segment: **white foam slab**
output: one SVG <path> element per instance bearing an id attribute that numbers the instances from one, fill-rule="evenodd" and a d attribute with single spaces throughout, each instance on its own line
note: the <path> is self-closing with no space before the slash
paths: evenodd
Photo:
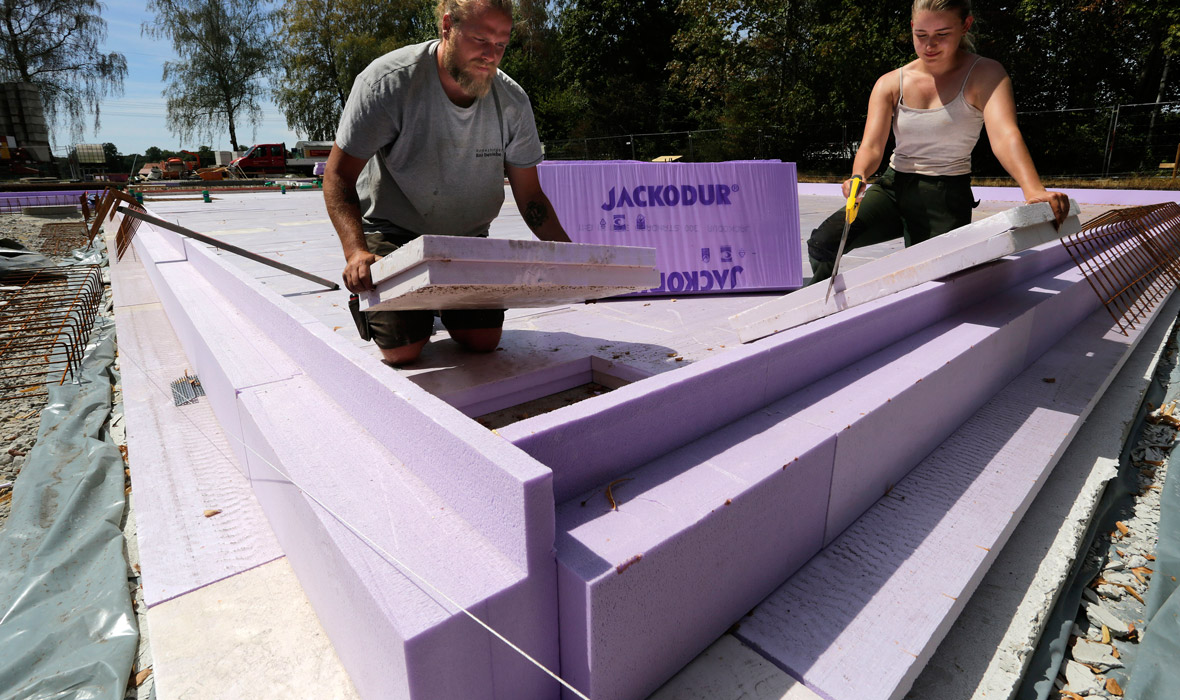
<path id="1" fill-rule="evenodd" d="M 653 248 L 442 236 L 422 236 L 376 262 L 370 269 L 377 291 L 364 295 L 361 306 L 366 310 L 454 309 L 546 307 L 608 297 L 657 287 L 660 281 Z"/>
<path id="2" fill-rule="evenodd" d="M 827 281 L 808 286 L 731 317 L 730 321 L 744 344 L 875 299 L 1034 247 L 1079 231 L 1079 205 L 1071 198 L 1068 218 L 1059 229 L 1052 225 L 1053 215 L 1049 204 L 1041 203 L 1016 207 L 893 253 L 837 275 L 830 297 L 826 298 L 829 285 Z"/>

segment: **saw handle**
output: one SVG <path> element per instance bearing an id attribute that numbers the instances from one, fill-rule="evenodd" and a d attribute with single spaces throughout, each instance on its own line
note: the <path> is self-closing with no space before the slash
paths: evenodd
<path id="1" fill-rule="evenodd" d="M 846 223 L 852 223 L 855 219 L 860 203 L 858 196 L 862 189 L 866 186 L 861 175 L 855 174 L 850 179 L 850 193 L 846 203 Z"/>

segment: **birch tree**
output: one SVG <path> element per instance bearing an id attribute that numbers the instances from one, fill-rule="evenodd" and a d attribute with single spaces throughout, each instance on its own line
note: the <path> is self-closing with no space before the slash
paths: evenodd
<path id="1" fill-rule="evenodd" d="M 330 140 L 334 134 L 355 78 L 372 60 L 399 47 L 436 37 L 432 3 L 422 0 L 286 0 L 275 17 L 279 61 L 272 77 L 274 100 L 284 114 L 289 128 L 316 140 Z"/>
<path id="2" fill-rule="evenodd" d="M 147 9 L 156 14 L 154 23 L 144 23 L 141 31 L 150 38 L 169 38 L 179 59 L 165 62 L 163 70 L 168 128 L 183 141 L 196 136 L 213 140 L 227 129 L 233 150 L 240 150 L 237 127 L 244 122 L 257 126 L 263 116 L 259 103 L 265 93 L 264 78 L 274 50 L 269 36 L 270 12 L 262 3 L 252 0 L 148 0 Z"/>
<path id="3" fill-rule="evenodd" d="M 121 95 L 127 68 L 125 57 L 117 52 L 104 53 L 101 48 L 106 36 L 106 23 L 101 17 L 105 5 L 97 0 L 0 0 L 0 81 L 31 83 L 39 89 L 43 108 L 49 124 L 62 121 L 76 139 L 82 136 L 85 115 L 93 111 L 95 131 L 100 127 L 100 103 L 107 95 Z"/>

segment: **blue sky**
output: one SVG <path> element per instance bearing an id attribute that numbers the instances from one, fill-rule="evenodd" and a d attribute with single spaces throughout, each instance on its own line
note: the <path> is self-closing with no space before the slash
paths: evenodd
<path id="1" fill-rule="evenodd" d="M 97 133 L 93 130 L 93 114 L 87 120 L 83 143 L 114 143 L 122 153 L 141 153 L 151 145 L 173 150 L 184 148 L 195 151 L 200 145 L 208 145 L 215 150 L 230 150 L 228 129 L 213 142 L 182 142 L 168 129 L 162 81 L 163 62 L 176 59 L 170 40 L 154 40 L 141 36 L 140 29 L 143 22 L 153 19 L 145 8 L 146 0 L 104 0 L 106 7 L 103 16 L 107 23 L 107 36 L 104 51 L 118 51 L 127 58 L 128 73 L 124 83 L 124 94 L 120 97 L 109 97 L 101 104 L 101 126 Z M 247 123 L 236 124 L 239 143 L 245 146 L 260 142 L 286 142 L 289 148 L 299 137 L 287 129 L 285 118 L 274 104 L 267 100 L 262 106 L 263 118 L 256 130 Z M 71 144 L 68 134 L 59 132 L 54 153 L 64 154 Z"/>

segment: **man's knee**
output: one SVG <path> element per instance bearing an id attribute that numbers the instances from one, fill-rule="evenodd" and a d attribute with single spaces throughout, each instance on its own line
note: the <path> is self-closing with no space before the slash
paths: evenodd
<path id="1" fill-rule="evenodd" d="M 498 347 L 502 334 L 502 328 L 461 329 L 448 329 L 452 338 L 466 349 L 473 352 L 486 353 L 494 351 Z"/>
<path id="2" fill-rule="evenodd" d="M 392 348 L 379 348 L 385 363 L 391 366 L 399 366 L 413 362 L 418 359 L 427 340 L 423 340 L 408 344 Z"/>

